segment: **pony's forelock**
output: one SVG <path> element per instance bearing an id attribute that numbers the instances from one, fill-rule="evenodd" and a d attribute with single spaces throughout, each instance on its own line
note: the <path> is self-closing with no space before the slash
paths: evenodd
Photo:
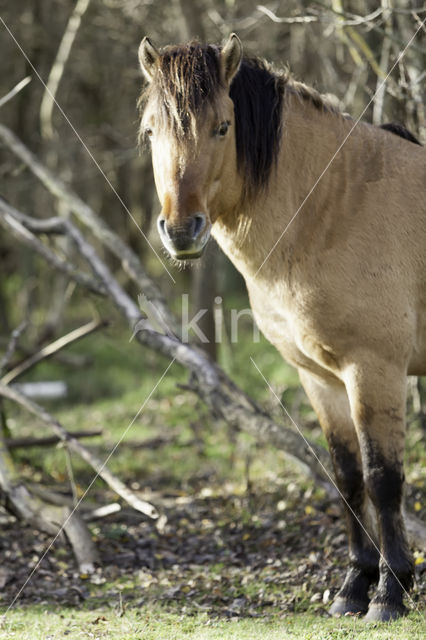
<path id="1" fill-rule="evenodd" d="M 180 142 L 190 139 L 196 140 L 199 121 L 205 116 L 207 104 L 215 110 L 219 90 L 222 85 L 219 62 L 219 50 L 211 45 L 203 45 L 196 41 L 183 45 L 166 47 L 161 53 L 153 79 L 142 94 L 139 103 L 143 111 L 149 102 L 155 114 L 160 128 L 170 132 Z"/>

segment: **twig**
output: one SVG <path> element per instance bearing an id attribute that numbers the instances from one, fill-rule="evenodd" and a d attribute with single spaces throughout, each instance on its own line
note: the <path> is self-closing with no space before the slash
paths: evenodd
<path id="1" fill-rule="evenodd" d="M 88 275 L 80 271 L 68 262 L 58 256 L 50 249 L 46 246 L 30 231 L 19 221 L 16 210 L 0 198 L 0 223 L 3 227 L 14 235 L 18 240 L 37 252 L 57 269 L 64 273 L 70 278 L 91 291 L 98 294 L 103 295 L 104 289 Z"/>
<path id="2" fill-rule="evenodd" d="M 16 349 L 17 343 L 20 337 L 27 327 L 28 325 L 28 320 L 24 319 L 13 331 L 12 333 L 4 355 L 0 361 L 0 376 L 3 370 L 7 367 Z"/>
<path id="3" fill-rule="evenodd" d="M 272 11 L 266 7 L 262 5 L 257 5 L 256 9 L 260 12 L 264 14 L 274 22 L 279 23 L 292 24 L 316 22 L 318 21 L 318 16 L 305 16 L 283 17 L 279 17 Z"/>
<path id="4" fill-rule="evenodd" d="M 69 58 L 74 41 L 81 23 L 82 18 L 90 3 L 90 0 L 77 0 L 75 6 L 69 19 L 59 46 L 58 51 L 50 72 L 42 99 L 40 110 L 40 121 L 42 137 L 47 138 L 52 138 L 53 134 L 52 119 L 53 108 L 55 103 L 55 97 L 68 60 Z"/>
<path id="5" fill-rule="evenodd" d="M 65 231 L 62 223 L 63 219 L 57 216 L 44 219 L 37 219 L 26 215 L 19 211 L 0 197 L 0 205 L 30 231 L 35 234 L 46 235 L 63 235 Z"/>
<path id="6" fill-rule="evenodd" d="M 69 448 L 74 451 L 91 466 L 102 479 L 119 495 L 132 507 L 151 518 L 156 519 L 159 515 L 156 509 L 150 504 L 140 499 L 117 478 L 112 472 L 108 470 L 103 462 L 90 452 L 73 437 L 71 433 L 66 431 L 61 424 L 42 407 L 29 399 L 15 389 L 0 382 L 0 395 L 11 400 L 20 405 L 48 425 Z"/>
<path id="7" fill-rule="evenodd" d="M 381 35 L 390 39 L 401 46 L 405 46 L 406 42 L 396 36 L 391 32 L 385 32 L 382 28 L 375 24 L 370 19 L 366 21 L 369 16 L 363 17 L 343 11 L 340 11 L 328 5 L 320 0 L 315 0 L 315 4 L 338 16 L 342 19 L 339 25 L 367 26 L 371 30 L 381 34 Z M 424 54 L 423 48 L 411 43 L 410 48 L 419 53 Z M 401 10 L 391 9 L 392 12 L 401 13 Z M 353 23 L 349 24 L 348 20 L 356 20 L 355 25 Z M 407 12 L 411 14 L 411 11 Z"/>
<path id="8" fill-rule="evenodd" d="M 57 436 L 48 436 L 50 437 L 38 438 L 25 437 L 17 438 L 6 438 L 5 443 L 8 449 L 10 450 L 22 448 L 43 447 L 53 446 L 64 440 Z M 94 430 L 90 431 L 81 431 L 69 432 L 73 438 L 78 439 L 97 437 L 103 434 L 103 430 Z"/>
<path id="9" fill-rule="evenodd" d="M 37 364 L 41 361 L 46 359 L 69 345 L 108 325 L 108 321 L 93 320 L 61 337 L 20 363 L 15 367 L 4 375 L 0 380 L 5 385 L 9 384 L 25 372 Z"/>
<path id="10" fill-rule="evenodd" d="M 84 514 L 82 518 L 86 521 L 90 521 L 103 518 L 118 512 L 121 511 L 121 505 L 118 503 L 112 503 L 95 509 L 91 511 Z"/>
<path id="11" fill-rule="evenodd" d="M 32 79 L 31 76 L 27 76 L 22 80 L 10 91 L 4 96 L 0 99 L 0 108 L 2 107 L 8 102 L 16 95 L 26 86 L 30 83 Z"/>

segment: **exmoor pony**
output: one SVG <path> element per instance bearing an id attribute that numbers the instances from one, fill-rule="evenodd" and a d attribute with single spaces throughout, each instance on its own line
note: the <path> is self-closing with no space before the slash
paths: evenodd
<path id="1" fill-rule="evenodd" d="M 351 566 L 330 611 L 337 615 L 365 613 L 368 621 L 397 619 L 404 611 L 403 598 L 413 581 L 413 562 L 408 545 L 402 512 L 404 469 L 406 375 L 426 375 L 426 151 L 407 130 L 397 125 L 374 126 L 360 122 L 357 126 L 312 89 L 258 59 L 243 56 L 241 41 L 233 33 L 224 47 L 192 43 L 157 50 L 146 37 L 139 47 L 139 60 L 148 85 L 141 96 L 141 135 L 150 136 L 155 182 L 162 208 L 157 225 L 165 249 L 178 261 L 200 257 L 211 233 L 245 279 L 255 319 L 261 330 L 287 361 L 296 367 L 328 441 L 338 487 L 345 505 Z M 364 526 L 367 507 L 374 509 L 377 533 L 375 542 Z M 373 597 L 369 598 L 370 586 L 377 583 Z"/>

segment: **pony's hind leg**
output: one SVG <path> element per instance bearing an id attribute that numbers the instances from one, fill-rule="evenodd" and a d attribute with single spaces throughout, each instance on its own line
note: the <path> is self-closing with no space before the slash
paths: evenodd
<path id="1" fill-rule="evenodd" d="M 393 366 L 370 355 L 363 365 L 354 365 L 348 368 L 346 382 L 352 413 L 359 439 L 364 473 L 364 481 L 370 498 L 376 511 L 381 553 L 379 566 L 380 578 L 376 593 L 370 604 L 366 619 L 370 621 L 384 621 L 397 618 L 404 613 L 403 597 L 410 589 L 413 579 L 413 562 L 408 546 L 402 513 L 402 506 L 404 475 L 403 464 L 405 433 L 405 411 L 406 377 L 402 367 Z"/>
<path id="2" fill-rule="evenodd" d="M 364 509 L 366 499 L 359 446 L 354 424 L 351 418 L 348 399 L 344 385 L 337 381 L 333 384 L 300 370 L 300 378 L 319 420 L 328 442 L 338 488 L 342 497 L 346 515 L 349 544 L 350 565 L 343 584 L 330 610 L 333 615 L 357 614 L 366 612 L 369 604 L 368 591 L 371 583 L 377 581 L 379 556 L 363 523 Z"/>

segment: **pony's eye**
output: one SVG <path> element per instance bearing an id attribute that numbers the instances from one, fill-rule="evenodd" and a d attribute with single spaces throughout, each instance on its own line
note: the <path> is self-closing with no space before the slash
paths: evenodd
<path id="1" fill-rule="evenodd" d="M 151 137 L 153 134 L 153 130 L 150 128 L 146 128 L 144 132 L 146 136 Z"/>
<path id="2" fill-rule="evenodd" d="M 219 126 L 216 131 L 216 135 L 220 137 L 224 137 L 226 134 L 229 128 L 230 122 L 228 121 L 223 121 Z"/>

